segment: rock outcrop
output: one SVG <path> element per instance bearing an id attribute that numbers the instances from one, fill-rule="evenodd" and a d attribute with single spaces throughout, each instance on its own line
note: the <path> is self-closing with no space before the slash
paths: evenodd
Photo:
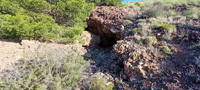
<path id="1" fill-rule="evenodd" d="M 123 21 L 126 15 L 127 15 L 126 12 L 123 11 L 123 8 L 118 7 L 104 6 L 96 6 L 94 10 L 90 16 L 90 17 L 87 18 L 87 22 L 88 26 L 87 30 L 96 35 L 99 35 L 101 39 L 101 43 L 103 42 L 105 46 L 106 46 L 113 43 L 117 40 L 121 38 L 121 32 L 124 30 Z M 108 41 L 105 41 L 106 40 Z"/>
<path id="2" fill-rule="evenodd" d="M 158 56 L 161 56 L 152 49 L 154 48 L 148 48 L 143 46 L 136 43 L 132 40 L 128 39 L 130 40 L 121 40 L 117 42 L 118 43 L 114 45 L 114 50 L 120 55 L 123 60 L 124 68 L 123 67 L 124 73 L 125 75 L 130 78 L 130 77 L 135 78 L 147 78 L 150 76 L 148 75 L 160 73 L 158 60 Z"/>

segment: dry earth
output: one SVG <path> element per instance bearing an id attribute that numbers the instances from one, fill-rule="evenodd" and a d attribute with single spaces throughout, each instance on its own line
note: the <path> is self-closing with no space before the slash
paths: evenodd
<path id="1" fill-rule="evenodd" d="M 25 55 L 35 51 L 35 50 L 39 49 L 43 47 L 58 47 L 69 48 L 73 48 L 73 50 L 74 50 L 80 55 L 85 55 L 83 54 L 87 52 L 86 51 L 82 46 L 81 44 L 68 45 L 52 43 L 41 43 L 37 41 L 22 40 L 20 43 L 14 42 L 4 41 L 0 41 L 0 52 L 1 50 L 0 55 L 0 71 L 4 71 L 3 70 L 8 68 L 13 65 L 21 58 Z"/>

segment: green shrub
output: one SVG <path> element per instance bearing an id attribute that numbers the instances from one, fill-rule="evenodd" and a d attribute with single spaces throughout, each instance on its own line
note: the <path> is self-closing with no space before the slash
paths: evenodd
<path id="1" fill-rule="evenodd" d="M 113 6 L 118 6 L 123 5 L 120 3 L 124 0 L 91 0 L 91 2 L 95 3 L 95 5 L 99 6 L 100 5 Z"/>
<path id="2" fill-rule="evenodd" d="M 165 41 L 161 41 L 161 45 L 159 46 L 160 50 L 165 54 L 170 55 L 174 54 L 171 52 L 171 48 L 170 50 L 166 42 Z"/>
<path id="3" fill-rule="evenodd" d="M 160 24 L 155 28 L 161 29 L 161 28 L 165 30 L 165 32 L 163 36 L 161 37 L 166 40 L 171 40 L 171 35 L 174 33 L 175 34 L 177 30 L 175 25 L 167 24 Z"/>
<path id="4" fill-rule="evenodd" d="M 105 4 L 108 6 L 119 6 L 121 4 L 122 0 L 105 0 Z"/>
<path id="5" fill-rule="evenodd" d="M 183 12 L 183 15 L 187 17 L 187 18 L 198 19 L 199 19 L 200 15 L 199 17 L 200 9 L 196 8 L 191 8 L 193 9 L 189 9 Z"/>
<path id="6" fill-rule="evenodd" d="M 150 45 L 158 43 L 157 42 L 157 38 L 154 36 L 149 36 L 145 38 L 145 44 Z"/>
<path id="7" fill-rule="evenodd" d="M 141 35 L 143 30 L 139 28 L 136 28 L 132 30 L 133 33 Z"/>
<path id="8" fill-rule="evenodd" d="M 150 36 L 144 37 L 135 35 L 134 38 L 139 44 L 150 45 L 148 46 L 155 44 L 157 44 L 157 38 L 154 36 Z"/>
<path id="9" fill-rule="evenodd" d="M 68 90 L 78 84 L 78 82 L 82 80 L 81 74 L 84 69 L 89 65 L 89 62 L 85 61 L 82 56 L 78 56 L 72 48 L 56 47 L 50 47 L 52 48 L 38 49 L 36 52 L 30 53 L 24 56 L 16 65 L 17 66 L 13 66 L 13 69 L 9 69 L 7 73 L 2 74 L 6 76 L 1 76 L 0 79 L 0 85 L 1 89 L 6 90 Z"/>
<path id="10" fill-rule="evenodd" d="M 52 17 L 44 14 L 41 14 L 31 13 L 30 12 L 26 15 L 19 15 L 15 16 L 7 15 L 0 15 L 0 21 L 3 21 L 1 22 L 0 23 L 0 32 L 1 37 L 12 39 L 21 39 L 19 40 L 26 39 L 36 39 L 41 36 L 40 40 L 47 40 L 51 39 L 56 40 L 60 42 L 72 42 L 73 40 L 77 40 L 80 38 L 78 37 L 84 30 L 84 28 L 80 27 L 68 27 L 67 29 L 64 27 L 57 25 Z"/>
<path id="11" fill-rule="evenodd" d="M 144 22 L 146 21 L 143 19 L 139 19 L 137 20 L 139 23 Z"/>
<path id="12" fill-rule="evenodd" d="M 163 49 L 162 49 L 164 54 L 171 55 L 173 54 L 170 49 L 166 46 L 164 46 Z"/>
<path id="13" fill-rule="evenodd" d="M 175 16 L 179 13 L 174 12 L 176 11 L 170 10 L 167 12 L 167 16 Z"/>
<path id="14" fill-rule="evenodd" d="M 38 12 L 42 12 L 43 10 L 50 11 L 51 7 L 51 5 L 44 0 L 18 0 L 20 1 L 16 0 L 17 1 L 15 2 L 20 4 L 20 6 L 29 11 Z"/>
<path id="15" fill-rule="evenodd" d="M 163 16 L 164 15 L 164 11 L 165 7 L 164 7 L 163 3 L 159 2 L 156 2 L 150 5 L 145 8 L 144 7 L 144 11 L 142 15 L 145 17 L 149 18 L 154 17 Z"/>
<path id="16" fill-rule="evenodd" d="M 90 3 L 88 3 L 84 0 L 0 0 L 1 1 L 0 6 L 0 37 L 2 38 L 17 39 L 36 39 L 39 37 L 43 37 L 39 39 L 45 40 L 52 39 L 64 42 L 68 41 L 72 41 L 79 38 L 77 38 L 80 33 L 84 30 L 82 29 L 87 27 L 86 20 L 86 19 L 90 14 L 94 7 L 94 4 Z M 64 25 L 65 24 L 67 26 L 68 30 L 66 30 L 66 28 L 55 23 L 55 19 L 60 24 Z M 41 14 L 44 13 L 50 12 L 51 8 L 52 10 L 51 15 L 53 15 L 53 17 L 46 14 Z"/>
<path id="17" fill-rule="evenodd" d="M 90 90 L 113 90 L 114 84 L 110 82 L 108 82 L 106 78 L 98 78 L 100 79 L 95 79 L 91 81 L 91 83 Z"/>
<path id="18" fill-rule="evenodd" d="M 96 3 L 94 4 L 98 6 L 102 5 L 103 5 L 103 4 L 102 0 L 91 0 L 91 2 Z"/>
<path id="19" fill-rule="evenodd" d="M 158 29 L 162 28 L 168 32 L 171 33 L 176 33 L 177 29 L 176 31 L 176 26 L 175 25 L 167 24 L 160 24 L 155 28 L 160 28 Z"/>
<path id="20" fill-rule="evenodd" d="M 72 42 L 75 40 L 79 40 L 79 36 L 77 35 L 80 35 L 82 32 L 83 34 L 84 28 L 80 27 L 70 27 L 72 28 L 68 28 L 65 32 L 64 34 L 66 38 L 61 39 L 61 42 L 65 41 Z"/>
<path id="21" fill-rule="evenodd" d="M 15 15 L 19 13 L 20 13 L 20 10 L 22 13 L 22 9 L 19 4 L 12 2 L 11 2 L 8 0 L 0 0 L 1 4 L 0 2 L 0 13 L 4 14 L 8 14 Z"/>
<path id="22" fill-rule="evenodd" d="M 43 14 L 40 14 L 34 17 L 35 18 L 25 15 L 19 15 L 15 16 L 7 15 L 2 15 L 1 14 L 0 19 L 4 21 L 2 23 L 1 21 L 0 31 L 3 35 L 4 37 L 12 39 L 34 39 L 38 37 L 42 37 L 44 39 L 52 39 L 58 37 L 59 37 L 60 32 L 62 32 L 62 30 L 58 30 L 58 26 L 59 27 L 51 17 Z"/>
<path id="23" fill-rule="evenodd" d="M 60 23 L 62 23 L 66 22 L 68 26 L 73 27 L 85 27 L 83 28 L 87 27 L 86 23 L 85 19 L 86 21 L 86 19 L 90 14 L 94 7 L 94 4 L 90 3 L 88 3 L 84 0 L 60 0 L 57 4 L 56 8 L 57 12 L 57 14 L 62 15 L 65 20 L 66 21 L 61 21 L 60 19 Z"/>
<path id="24" fill-rule="evenodd" d="M 200 1 L 198 0 L 150 0 L 143 2 L 147 5 L 151 4 L 155 2 L 162 2 L 164 5 L 165 6 L 168 8 L 169 8 L 180 5 L 189 5 L 187 4 L 194 5 L 199 5 L 200 3 Z"/>

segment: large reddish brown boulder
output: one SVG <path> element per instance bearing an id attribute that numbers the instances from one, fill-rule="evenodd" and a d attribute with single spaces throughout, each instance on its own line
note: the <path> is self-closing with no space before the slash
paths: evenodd
<path id="1" fill-rule="evenodd" d="M 124 9 L 120 7 L 108 6 L 99 6 L 95 7 L 95 8 L 90 16 L 91 17 L 88 17 L 86 21 L 88 26 L 87 30 L 96 35 L 98 35 L 100 36 L 102 41 L 106 40 L 110 40 L 111 41 L 116 39 L 120 39 L 121 37 L 121 31 L 123 31 L 124 30 L 123 21 L 126 16 L 127 15 L 125 11 L 122 10 Z"/>

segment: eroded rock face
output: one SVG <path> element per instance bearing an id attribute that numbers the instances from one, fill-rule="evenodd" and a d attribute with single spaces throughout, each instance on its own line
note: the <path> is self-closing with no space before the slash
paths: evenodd
<path id="1" fill-rule="evenodd" d="M 96 35 L 99 35 L 101 38 L 101 42 L 107 42 L 103 40 L 108 40 L 112 43 L 113 40 L 116 40 L 121 38 L 121 32 L 124 30 L 123 21 L 126 15 L 127 15 L 126 12 L 123 11 L 123 8 L 118 7 L 104 6 L 97 6 L 92 13 L 91 16 L 87 18 L 87 22 L 88 26 L 87 30 Z"/>
<path id="2" fill-rule="evenodd" d="M 124 68 L 124 73 L 127 77 L 142 78 L 147 78 L 150 76 L 148 75 L 160 73 L 159 66 L 160 68 L 158 61 L 158 56 L 152 48 L 147 48 L 143 46 L 138 44 L 133 41 L 129 40 L 131 41 L 119 40 L 115 46 L 114 44 L 114 50 L 120 55 L 123 60 Z"/>

